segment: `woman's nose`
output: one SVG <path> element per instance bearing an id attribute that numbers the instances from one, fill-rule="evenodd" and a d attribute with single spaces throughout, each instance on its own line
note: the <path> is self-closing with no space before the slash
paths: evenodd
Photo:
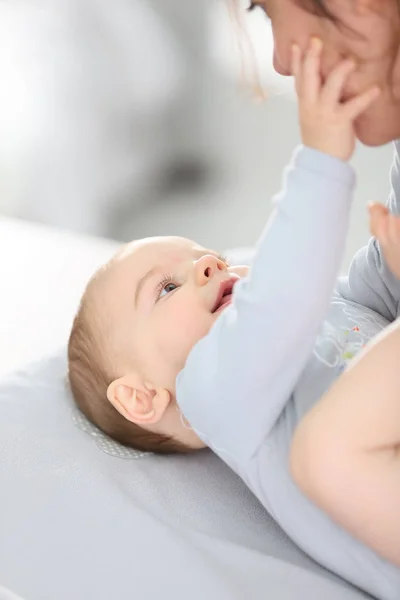
<path id="1" fill-rule="evenodd" d="M 279 75 L 286 76 L 291 76 L 291 72 L 290 65 L 288 64 L 283 64 L 283 62 L 279 56 L 275 48 L 274 50 L 273 55 L 273 65 L 274 69 Z"/>
<path id="2" fill-rule="evenodd" d="M 204 255 L 195 262 L 194 268 L 195 276 L 195 280 L 197 285 L 202 286 L 209 282 L 219 271 L 227 271 L 227 266 L 223 261 L 212 255 Z"/>

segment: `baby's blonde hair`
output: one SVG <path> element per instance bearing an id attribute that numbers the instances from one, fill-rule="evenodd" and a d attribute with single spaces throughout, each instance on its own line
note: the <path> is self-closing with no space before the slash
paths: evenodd
<path id="1" fill-rule="evenodd" d="M 111 354 L 111 332 L 107 327 L 107 319 L 101 308 L 101 304 L 98 299 L 100 291 L 99 280 L 102 272 L 98 272 L 90 281 L 83 296 L 73 323 L 68 345 L 68 378 L 73 397 L 78 407 L 89 420 L 110 437 L 125 446 L 131 447 L 141 451 L 148 451 L 160 454 L 185 453 L 191 450 L 172 438 L 149 431 L 127 420 L 116 410 L 107 397 L 107 391 L 109 384 L 118 377 Z"/>

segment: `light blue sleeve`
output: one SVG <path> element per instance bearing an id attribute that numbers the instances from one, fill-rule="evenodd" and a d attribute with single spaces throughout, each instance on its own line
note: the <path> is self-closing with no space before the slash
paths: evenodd
<path id="1" fill-rule="evenodd" d="M 346 299 L 367 307 L 379 313 L 389 321 L 393 321 L 399 316 L 400 282 L 393 274 L 388 267 L 381 251 L 380 246 L 375 238 L 371 238 L 368 245 L 358 251 L 352 261 L 347 277 L 340 278 L 338 284 L 338 293 Z M 395 156 L 391 171 L 391 190 L 388 200 L 387 205 L 393 214 L 400 215 L 400 145 L 398 141 L 395 145 Z"/>
<path id="2" fill-rule="evenodd" d="M 317 333 L 329 307 L 344 249 L 355 177 L 352 169 L 347 163 L 303 146 L 296 153 L 286 173 L 284 189 L 276 199 L 276 209 L 260 239 L 249 277 L 236 284 L 232 305 L 226 309 L 207 335 L 194 346 L 177 381 L 177 401 L 184 415 L 203 441 L 217 453 L 241 461 L 251 458 L 268 435 L 288 400 L 311 353 Z"/>

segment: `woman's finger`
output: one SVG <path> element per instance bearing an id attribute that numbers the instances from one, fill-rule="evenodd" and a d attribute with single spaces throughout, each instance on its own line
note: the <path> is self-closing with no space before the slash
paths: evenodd
<path id="1" fill-rule="evenodd" d="M 332 106 L 337 105 L 340 101 L 343 91 L 344 86 L 350 74 L 354 71 L 355 67 L 354 61 L 348 60 L 344 60 L 330 73 L 323 87 L 321 94 L 321 99 L 323 103 Z"/>
<path id="2" fill-rule="evenodd" d="M 374 86 L 358 96 L 350 100 L 343 105 L 342 109 L 346 117 L 352 120 L 356 118 L 366 110 L 379 96 L 381 92 L 380 88 Z"/>
<path id="3" fill-rule="evenodd" d="M 396 216 L 391 214 L 389 217 L 388 232 L 389 239 L 392 244 L 399 245 L 400 239 L 400 219 Z"/>
<path id="4" fill-rule="evenodd" d="M 383 205 L 378 203 L 374 203 L 369 206 L 370 222 L 370 228 L 371 234 L 375 237 L 380 241 L 384 243 L 386 242 L 388 235 L 388 216 L 389 218 L 388 209 Z"/>
<path id="5" fill-rule="evenodd" d="M 377 232 L 375 236 L 379 242 L 382 248 L 387 248 L 389 244 L 389 217 L 383 217 L 379 222 L 377 228 Z"/>
<path id="6" fill-rule="evenodd" d="M 396 231 L 395 232 L 397 243 L 398 246 L 400 246 L 400 218 L 396 216 L 395 219 L 395 227 Z"/>

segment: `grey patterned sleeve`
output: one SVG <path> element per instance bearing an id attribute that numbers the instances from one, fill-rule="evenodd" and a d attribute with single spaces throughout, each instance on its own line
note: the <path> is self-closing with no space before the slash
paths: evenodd
<path id="1" fill-rule="evenodd" d="M 338 286 L 338 292 L 344 298 L 369 308 L 380 314 L 389 321 L 393 321 L 399 316 L 400 282 L 389 269 L 381 251 L 379 244 L 375 238 L 371 238 L 368 244 L 357 252 L 353 259 L 347 276 L 339 279 Z M 391 212 L 400 216 L 400 142 L 395 143 L 395 156 L 391 171 L 391 190 L 387 204 Z"/>

